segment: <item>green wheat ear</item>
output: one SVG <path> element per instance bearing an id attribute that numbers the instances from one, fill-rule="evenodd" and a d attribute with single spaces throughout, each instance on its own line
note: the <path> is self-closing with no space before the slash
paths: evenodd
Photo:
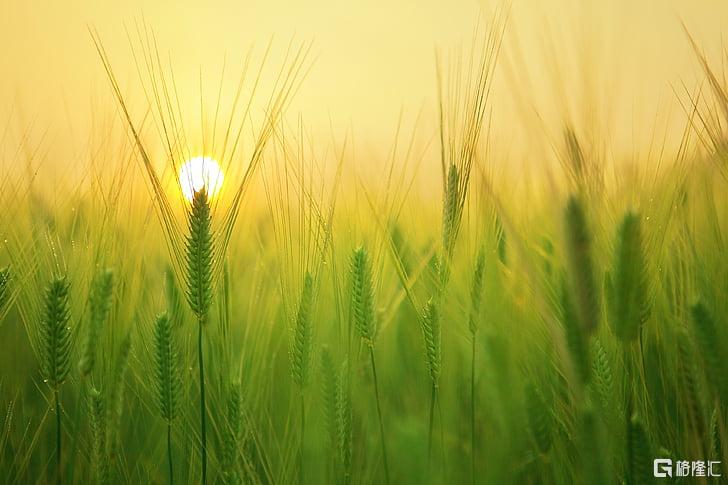
<path id="1" fill-rule="evenodd" d="M 79 362 L 79 370 L 82 375 L 86 376 L 90 374 L 95 364 L 101 329 L 109 314 L 111 303 L 114 284 L 113 273 L 111 270 L 105 270 L 95 277 L 91 287 L 89 298 L 89 316 L 87 329 L 81 352 L 81 358 Z"/>
<path id="2" fill-rule="evenodd" d="M 91 435 L 91 444 L 92 446 L 91 459 L 95 472 L 96 482 L 100 484 L 108 483 L 109 479 L 109 471 L 107 455 L 107 449 L 106 408 L 103 394 L 92 386 L 89 390 L 88 400 Z"/>
<path id="3" fill-rule="evenodd" d="M 68 295 L 69 285 L 65 277 L 54 279 L 46 288 L 45 308 L 40 328 L 41 351 L 41 368 L 44 380 L 56 391 L 63 384 L 69 372 L 70 367 L 71 333 L 68 325 L 69 317 L 69 299 Z"/>
<path id="4" fill-rule="evenodd" d="M 292 376 L 297 386 L 302 389 L 307 385 L 309 376 L 309 371 L 311 356 L 311 348 L 313 335 L 312 325 L 313 287 L 313 279 L 310 273 L 306 272 L 293 330 L 294 332 L 291 353 Z"/>
<path id="5" fill-rule="evenodd" d="M 624 342 L 630 342 L 635 340 L 639 334 L 640 329 L 648 314 L 646 269 L 645 256 L 642 243 L 641 225 L 639 215 L 629 211 L 624 217 L 618 231 L 613 273 L 606 281 L 607 302 L 610 310 L 610 322 L 615 336 Z"/>
<path id="6" fill-rule="evenodd" d="M 213 246 L 210 205 L 206 191 L 204 188 L 194 194 L 191 211 L 188 216 L 188 227 L 189 233 L 187 238 L 186 255 L 187 271 L 186 276 L 188 304 L 197 318 L 199 323 L 205 323 L 212 300 Z"/>
<path id="7" fill-rule="evenodd" d="M 485 253 L 482 247 L 478 254 L 472 279 L 471 290 L 471 309 L 469 317 L 469 327 L 471 334 L 476 334 L 478 327 L 478 322 L 482 298 L 483 283 L 485 270 Z"/>
<path id="8" fill-rule="evenodd" d="M 154 331 L 154 346 L 156 387 L 158 403 L 161 417 L 169 423 L 174 420 L 177 414 L 181 384 L 178 365 L 178 350 L 174 340 L 171 319 L 164 313 L 157 316 Z"/>
<path id="9" fill-rule="evenodd" d="M 570 197 L 565 210 L 565 230 L 566 254 L 572 291 L 575 298 L 575 304 L 579 322 L 587 335 L 591 334 L 598 326 L 600 312 L 598 295 L 592 256 L 592 247 L 591 234 L 587 222 L 585 211 L 582 202 L 574 196 Z"/>
<path id="10" fill-rule="evenodd" d="M 429 373 L 434 386 L 437 387 L 441 368 L 441 335 L 439 310 L 436 303 L 431 297 L 426 304 L 421 320 L 421 324 L 425 345 L 426 361 Z"/>
<path id="11" fill-rule="evenodd" d="M 707 377 L 708 382 L 717 396 L 721 398 L 724 402 L 728 395 L 728 388 L 725 376 L 725 367 L 728 356 L 720 342 L 716 324 L 708 310 L 702 302 L 698 302 L 691 307 L 695 340 L 697 344 L 697 352 L 702 358 L 704 371 Z"/>
<path id="12" fill-rule="evenodd" d="M 354 324 L 364 342 L 369 346 L 372 347 L 375 335 L 374 316 L 375 318 L 373 287 L 371 267 L 367 251 L 364 247 L 360 247 L 353 252 L 351 259 L 351 273 L 352 287 L 351 300 Z"/>

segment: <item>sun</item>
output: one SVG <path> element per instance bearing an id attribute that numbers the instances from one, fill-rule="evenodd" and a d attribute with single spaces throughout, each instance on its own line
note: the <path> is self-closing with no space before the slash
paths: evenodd
<path id="1" fill-rule="evenodd" d="M 192 201 L 195 193 L 205 188 L 209 197 L 213 197 L 221 190 L 224 178 L 223 173 L 217 161 L 209 157 L 199 156 L 190 159 L 181 166 L 179 173 L 179 178 L 180 186 L 184 196 L 187 200 Z"/>

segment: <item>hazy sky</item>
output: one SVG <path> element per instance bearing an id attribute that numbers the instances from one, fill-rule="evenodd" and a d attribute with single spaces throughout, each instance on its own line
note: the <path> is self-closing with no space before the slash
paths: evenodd
<path id="1" fill-rule="evenodd" d="M 290 111 L 301 115 L 313 133 L 327 135 L 330 122 L 337 131 L 352 127 L 360 144 L 388 145 L 400 110 L 411 120 L 422 107 L 428 120 L 432 120 L 435 95 L 434 48 L 446 50 L 469 42 L 478 15 L 487 19 L 496 2 L 413 0 L 336 0 L 140 1 L 108 2 L 96 0 L 43 1 L 3 0 L 0 18 L 0 127 L 11 119 L 14 132 L 34 120 L 34 132 L 48 132 L 48 138 L 64 154 L 71 126 L 76 147 L 83 144 L 92 125 L 92 114 L 111 108 L 108 85 L 86 27 L 95 27 L 106 45 L 124 89 L 132 95 L 140 93 L 125 28 L 142 19 L 156 32 L 161 52 L 171 54 L 182 92 L 194 98 L 201 69 L 206 85 L 215 86 L 225 57 L 231 74 L 251 44 L 261 49 L 275 35 L 271 67 L 280 62 L 280 55 L 291 38 L 313 42 L 313 65 Z M 652 122 L 667 113 L 681 120 L 683 116 L 673 103 L 673 88 L 679 89 L 683 80 L 693 87 L 700 75 L 681 26 L 681 20 L 714 59 L 721 48 L 721 26 L 728 25 L 728 1 L 712 0 L 513 0 L 493 101 L 496 132 L 503 143 L 524 146 L 523 137 L 539 123 L 555 131 L 566 115 L 582 126 L 592 123 L 612 125 L 615 139 L 629 149 L 630 139 L 649 133 Z M 199 106 L 198 99 L 184 99 L 193 106 Z"/>

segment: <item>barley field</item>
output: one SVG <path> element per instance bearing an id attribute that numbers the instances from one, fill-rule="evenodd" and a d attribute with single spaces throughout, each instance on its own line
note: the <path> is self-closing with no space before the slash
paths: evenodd
<path id="1" fill-rule="evenodd" d="M 728 347 L 728 84 L 724 67 L 728 51 L 703 43 L 704 33 L 676 20 L 670 25 L 690 63 L 666 94 L 674 108 L 668 115 L 636 120 L 615 109 L 622 92 L 589 62 L 577 71 L 602 80 L 606 95 L 570 91 L 549 97 L 548 90 L 528 92 L 512 35 L 520 11 L 516 3 L 484 10 L 463 29 L 462 42 L 429 49 L 427 87 L 434 101 L 429 109 L 390 106 L 396 115 L 372 126 L 389 134 L 377 144 L 358 142 L 355 119 L 307 123 L 307 111 L 295 102 L 317 78 L 317 58 L 327 48 L 302 38 L 263 40 L 240 59 L 216 65 L 212 83 L 200 72 L 176 71 L 158 25 L 143 17 L 115 27 L 126 32 L 124 47 L 104 41 L 109 34 L 89 24 L 83 35 L 101 83 L 88 125 L 59 140 L 48 140 L 44 125 L 9 109 L 0 126 L 0 480 L 8 484 L 79 483 L 421 484 L 425 483 L 564 484 L 722 483 L 728 471 Z M 517 122 L 498 108 L 507 87 L 529 121 L 507 132 Z M 526 94 L 552 100 L 558 108 L 541 110 Z M 346 96 L 376 98 L 365 90 Z M 627 145 L 618 140 L 639 130 Z M 73 144 L 73 157 L 58 147 Z M 116 62 L 123 51 L 132 62 Z"/>

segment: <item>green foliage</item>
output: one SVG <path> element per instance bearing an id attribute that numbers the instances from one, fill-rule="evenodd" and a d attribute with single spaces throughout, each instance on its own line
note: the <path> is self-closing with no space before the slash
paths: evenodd
<path id="1" fill-rule="evenodd" d="M 157 316 L 154 331 L 154 357 L 155 381 L 159 410 L 162 418 L 169 423 L 176 418 L 179 405 L 179 398 L 181 391 L 181 380 L 178 368 L 178 352 L 173 332 L 171 319 L 164 313 Z"/>
<path id="2" fill-rule="evenodd" d="M 9 268 L 2 268 L 0 271 L 0 312 L 4 309 L 10 297 L 10 293 L 11 273 Z"/>
<path id="3" fill-rule="evenodd" d="M 525 394 L 526 407 L 529 429 L 540 453 L 545 454 L 549 453 L 552 443 L 552 425 L 551 408 L 547 403 L 541 391 L 535 385 L 531 384 L 526 387 Z"/>
<path id="4" fill-rule="evenodd" d="M 87 322 L 85 338 L 82 345 L 81 356 L 79 363 L 79 370 L 83 376 L 89 375 L 93 369 L 95 364 L 99 345 L 99 339 L 104 322 L 107 320 L 112 302 L 112 296 L 114 283 L 112 270 L 105 270 L 97 275 L 92 283 L 88 302 L 89 310 L 89 316 Z"/>
<path id="5" fill-rule="evenodd" d="M 212 301 L 213 259 L 213 244 L 211 214 L 207 193 L 204 188 L 194 194 L 191 210 L 188 215 L 188 232 L 186 248 L 186 258 L 187 300 L 191 309 L 201 324 L 205 323 Z"/>
<path id="6" fill-rule="evenodd" d="M 42 350 L 41 355 L 41 371 L 44 379 L 55 391 L 63 384 L 70 370 L 71 331 L 68 325 L 70 319 L 69 310 L 69 284 L 65 277 L 53 279 L 46 289 L 45 298 L 45 306 L 39 332 Z"/>

